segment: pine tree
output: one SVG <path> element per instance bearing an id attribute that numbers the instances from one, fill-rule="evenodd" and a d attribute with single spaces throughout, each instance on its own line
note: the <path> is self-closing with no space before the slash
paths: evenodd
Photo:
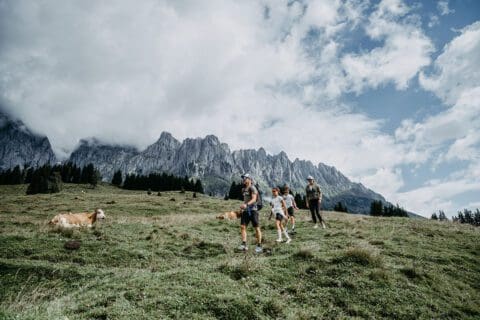
<path id="1" fill-rule="evenodd" d="M 200 179 L 197 179 L 194 186 L 193 191 L 198 192 L 198 193 L 203 194 L 204 192 L 204 190 Z"/>
<path id="2" fill-rule="evenodd" d="M 480 210 L 477 208 L 474 214 L 474 225 L 476 226 L 480 226 Z"/>
<path id="3" fill-rule="evenodd" d="M 334 207 L 334 211 L 343 212 L 348 212 L 348 210 L 346 206 L 345 206 L 340 202 L 338 202 Z"/>
<path id="4" fill-rule="evenodd" d="M 36 169 L 32 174 L 32 180 L 27 189 L 27 194 L 48 193 L 55 193 L 61 191 L 62 187 L 62 178 L 60 172 L 56 171 L 53 171 L 51 167 L 46 165 Z"/>
<path id="5" fill-rule="evenodd" d="M 112 185 L 119 186 L 122 184 L 122 174 L 121 170 L 119 170 L 115 172 L 113 177 L 112 180 Z"/>
<path id="6" fill-rule="evenodd" d="M 449 219 L 446 216 L 445 212 L 443 210 L 439 210 L 438 220 L 439 219 L 441 221 L 446 221 Z"/>

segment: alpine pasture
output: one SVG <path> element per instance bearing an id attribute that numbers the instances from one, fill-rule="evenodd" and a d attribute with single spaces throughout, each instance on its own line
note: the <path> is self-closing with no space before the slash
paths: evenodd
<path id="1" fill-rule="evenodd" d="M 218 214 L 238 208 L 240 202 L 220 199 L 201 195 L 193 199 L 192 193 L 162 192 L 161 196 L 138 191 L 128 191 L 102 184 L 92 190 L 86 186 L 66 184 L 62 192 L 49 195 L 25 195 L 26 185 L 0 187 L 0 319 L 336 319 L 340 318 L 451 319 L 480 319 L 480 229 L 471 226 L 420 219 L 373 217 L 332 212 L 325 213 L 328 229 L 312 229 L 308 211 L 297 211 L 297 231 L 290 244 L 277 244 L 274 220 L 268 221 L 268 206 L 261 211 L 261 222 L 264 238 L 264 253 L 255 255 L 253 229 L 248 228 L 250 250 L 245 253 L 236 250 L 240 242 L 239 221 L 227 221 L 214 219 Z M 106 219 L 90 228 L 64 230 L 49 226 L 47 222 L 60 212 L 89 212 L 99 207 L 105 211 Z"/>

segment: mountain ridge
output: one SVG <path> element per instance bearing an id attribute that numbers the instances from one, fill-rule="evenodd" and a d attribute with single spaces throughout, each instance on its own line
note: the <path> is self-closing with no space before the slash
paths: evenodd
<path id="1" fill-rule="evenodd" d="M 70 155 L 69 161 L 81 166 L 92 163 L 98 168 L 105 181 L 109 181 L 116 170 L 121 170 L 123 175 L 130 174 L 148 174 L 154 172 L 166 172 L 181 176 L 201 179 L 207 192 L 220 196 L 226 193 L 232 181 L 239 180 L 240 175 L 245 172 L 249 172 L 256 180 L 262 188 L 267 190 L 272 186 L 287 183 L 293 191 L 303 192 L 306 183 L 305 179 L 308 175 L 312 175 L 320 185 L 325 196 L 324 204 L 325 208 L 331 208 L 338 202 L 343 202 L 349 209 L 359 213 L 369 213 L 370 203 L 374 200 L 386 202 L 384 197 L 359 183 L 352 182 L 336 168 L 322 163 L 315 165 L 310 160 L 301 160 L 297 158 L 293 161 L 289 159 L 287 154 L 283 151 L 273 155 L 267 153 L 264 148 L 231 150 L 227 143 L 223 143 L 214 135 L 207 135 L 203 138 L 187 138 L 180 142 L 168 132 L 163 131 L 155 142 L 140 151 L 132 147 L 113 145 L 106 143 L 95 144 L 81 143 Z"/>
<path id="2" fill-rule="evenodd" d="M 329 166 L 321 162 L 316 165 L 310 161 L 297 158 L 292 161 L 284 150 L 276 154 L 268 154 L 264 148 L 231 150 L 228 144 L 222 142 L 214 135 L 210 134 L 203 137 L 189 138 L 179 141 L 169 132 L 163 131 L 157 140 L 142 150 L 132 146 L 106 143 L 94 137 L 87 139 L 81 139 L 67 160 L 79 166 L 84 166 L 92 163 L 100 172 L 104 181 L 111 181 L 115 171 L 121 170 L 124 177 L 128 174 L 140 174 L 144 175 L 155 172 L 163 172 L 202 180 L 206 192 L 219 196 L 224 196 L 233 181 L 239 181 L 242 173 L 249 172 L 267 193 L 271 187 L 287 183 L 294 192 L 304 193 L 307 175 L 312 175 L 321 187 L 324 194 L 323 207 L 330 210 L 336 203 L 341 202 L 348 207 L 351 212 L 368 214 L 372 200 L 388 203 L 383 196 L 359 183 L 352 182 L 342 173 L 333 166 Z M 11 119 L 0 111 L 0 170 L 5 170 L 18 165 L 22 167 L 26 165 L 36 167 L 46 164 L 54 164 L 57 160 L 50 144 L 48 137 L 34 134 L 20 121 Z"/>

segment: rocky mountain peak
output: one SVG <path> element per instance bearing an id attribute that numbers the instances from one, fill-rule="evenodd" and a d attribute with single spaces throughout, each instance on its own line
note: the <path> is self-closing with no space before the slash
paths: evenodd
<path id="1" fill-rule="evenodd" d="M 0 111 L 0 170 L 5 170 L 19 165 L 20 167 L 29 166 L 35 167 L 47 164 L 53 164 L 57 161 L 47 137 L 32 133 L 21 121 L 12 119 L 6 114 Z"/>

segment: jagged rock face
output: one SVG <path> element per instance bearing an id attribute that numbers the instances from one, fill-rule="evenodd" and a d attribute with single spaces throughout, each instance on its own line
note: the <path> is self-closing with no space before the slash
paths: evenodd
<path id="1" fill-rule="evenodd" d="M 241 174 L 247 172 L 251 174 L 266 192 L 272 186 L 287 184 L 295 191 L 303 193 L 306 183 L 305 178 L 309 175 L 313 175 L 324 193 L 324 208 L 331 208 L 339 201 L 343 201 L 352 212 L 367 213 L 373 200 L 386 201 L 383 197 L 360 184 L 354 183 L 333 167 L 322 164 L 315 166 L 310 161 L 296 160 L 292 162 L 284 152 L 274 155 L 267 154 L 263 148 L 256 150 L 240 150 L 231 152 L 227 144 L 221 143 L 216 136 L 210 135 L 204 138 L 186 139 L 181 143 L 168 133 L 164 132 L 157 141 L 141 152 L 129 147 L 111 146 L 83 141 L 77 149 L 71 154 L 70 161 L 79 165 L 85 165 L 91 162 L 99 169 L 105 181 L 110 181 L 116 170 L 121 170 L 124 176 L 131 173 L 146 174 L 153 172 L 168 172 L 176 175 L 200 178 L 204 184 L 206 192 L 218 195 L 222 195 L 227 192 L 232 180 L 239 180 Z"/>
<path id="2" fill-rule="evenodd" d="M 111 179 L 116 170 L 124 170 L 129 160 L 138 155 L 138 151 L 135 148 L 126 146 L 114 146 L 102 144 L 97 140 L 94 139 L 90 140 L 81 140 L 79 145 L 76 149 L 70 156 L 69 161 L 77 165 L 82 167 L 92 163 L 95 167 L 102 175 L 104 180 L 112 181 Z"/>
<path id="3" fill-rule="evenodd" d="M 18 121 L 14 121 L 4 114 L 0 112 L 0 170 L 6 170 L 14 167 L 18 165 L 23 168 L 26 165 L 32 167 L 41 166 L 45 164 L 53 164 L 57 161 L 47 137 L 41 136 L 34 134 L 26 128 L 22 122 Z"/>

